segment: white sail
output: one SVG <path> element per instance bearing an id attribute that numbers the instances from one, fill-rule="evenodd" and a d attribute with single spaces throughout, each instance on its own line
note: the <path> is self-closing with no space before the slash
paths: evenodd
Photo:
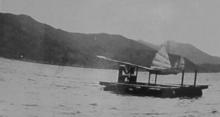
<path id="1" fill-rule="evenodd" d="M 163 69 L 167 69 L 171 68 L 171 65 L 168 54 L 166 50 L 165 46 L 162 46 L 162 47 L 156 54 L 152 62 L 151 68 Z"/>
<path id="2" fill-rule="evenodd" d="M 185 66 L 185 61 L 183 57 L 180 58 L 179 67 L 182 71 L 183 70 Z"/>
<path id="3" fill-rule="evenodd" d="M 179 60 L 174 63 L 174 67 L 172 68 L 178 68 L 179 66 L 179 64 L 180 60 Z"/>
<path id="4" fill-rule="evenodd" d="M 174 67 L 174 68 L 178 69 L 183 70 L 185 66 L 185 61 L 183 57 L 181 57 L 175 62 Z"/>

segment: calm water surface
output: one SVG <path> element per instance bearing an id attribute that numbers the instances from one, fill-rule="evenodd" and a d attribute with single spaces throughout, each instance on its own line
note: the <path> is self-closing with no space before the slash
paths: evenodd
<path id="1" fill-rule="evenodd" d="M 203 91 L 203 96 L 199 98 L 188 99 L 180 98 L 163 98 L 147 97 L 129 96 L 114 94 L 110 92 L 103 91 L 103 87 L 98 84 L 99 81 L 117 81 L 117 71 L 113 70 L 90 69 L 82 68 L 67 67 L 30 63 L 4 59 L 0 58 L 0 117 L 113 117 L 147 117 L 145 116 L 154 117 L 220 117 L 220 73 L 204 73 L 198 74 L 198 80 L 197 84 L 208 84 L 209 88 Z M 180 75 L 171 75 L 167 76 L 158 76 L 158 83 L 173 83 L 177 84 L 180 83 L 181 77 Z M 193 84 L 193 74 L 185 74 L 185 84 Z M 138 80 L 143 82 L 147 82 L 148 73 L 140 73 Z"/>

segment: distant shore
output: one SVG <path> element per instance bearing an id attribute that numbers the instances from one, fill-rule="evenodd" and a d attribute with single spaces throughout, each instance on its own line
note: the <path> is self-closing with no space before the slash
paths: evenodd
<path id="1" fill-rule="evenodd" d="M 94 69 L 98 69 L 113 70 L 118 70 L 117 66 L 114 67 L 116 68 L 111 68 L 97 67 L 88 67 L 76 65 L 68 65 L 56 64 L 52 64 L 48 62 L 39 61 L 27 59 L 17 59 L 2 57 L 0 57 L 0 58 L 8 60 L 18 61 L 27 62 L 39 64 L 51 65 L 56 66 L 70 67 L 83 68 Z M 205 72 L 197 71 L 200 73 L 220 73 L 220 72 Z M 186 71 L 186 73 L 193 73 L 193 71 Z M 141 72 L 145 72 L 145 70 L 140 70 Z"/>

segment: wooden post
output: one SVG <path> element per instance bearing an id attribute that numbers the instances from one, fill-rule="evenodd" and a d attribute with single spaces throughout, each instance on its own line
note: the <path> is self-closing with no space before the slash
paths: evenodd
<path id="1" fill-rule="evenodd" d="M 194 88 L 196 86 L 197 74 L 197 70 L 195 70 L 194 83 Z"/>
<path id="2" fill-rule="evenodd" d="M 157 72 L 155 75 L 155 85 L 157 82 Z"/>
<path id="3" fill-rule="evenodd" d="M 150 84 L 151 73 L 149 72 L 148 84 Z"/>
<path id="4" fill-rule="evenodd" d="M 182 77 L 181 82 L 181 86 L 183 86 L 184 80 L 184 70 L 182 70 Z"/>

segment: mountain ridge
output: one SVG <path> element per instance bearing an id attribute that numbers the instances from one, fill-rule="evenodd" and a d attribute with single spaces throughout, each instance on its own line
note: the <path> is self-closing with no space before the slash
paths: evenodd
<path id="1" fill-rule="evenodd" d="M 204 52 L 193 45 L 192 44 L 176 42 L 177 41 L 167 41 L 163 44 L 166 44 L 167 50 L 170 54 L 173 54 L 177 55 L 182 56 L 188 59 L 194 63 L 199 65 L 208 64 L 220 64 L 220 57 L 216 56 L 214 56 L 210 55 L 205 52 Z M 159 45 L 155 45 L 145 41 L 140 41 L 139 39 L 139 42 L 144 44 L 154 49 L 158 50 L 160 47 Z"/>
<path id="2" fill-rule="evenodd" d="M 106 33 L 92 34 L 74 33 L 65 31 L 61 29 L 57 29 L 45 24 L 39 22 L 29 16 L 23 15 L 16 15 L 10 14 L 0 13 L 0 56 L 13 59 L 33 61 L 44 63 L 62 65 L 74 66 L 96 68 L 116 68 L 117 64 L 101 60 L 96 57 L 96 55 L 100 55 L 105 56 L 124 61 L 126 61 L 145 66 L 149 67 L 154 56 L 157 51 L 146 45 L 120 35 L 108 34 Z M 196 69 L 201 69 L 201 72 L 206 72 L 204 71 L 208 69 L 203 69 L 202 70 L 203 66 L 197 66 L 187 59 L 186 60 L 186 71 L 192 71 Z M 170 56 L 171 63 L 173 64 L 177 57 L 176 55 L 172 54 Z M 218 67 L 214 70 L 220 71 Z"/>

